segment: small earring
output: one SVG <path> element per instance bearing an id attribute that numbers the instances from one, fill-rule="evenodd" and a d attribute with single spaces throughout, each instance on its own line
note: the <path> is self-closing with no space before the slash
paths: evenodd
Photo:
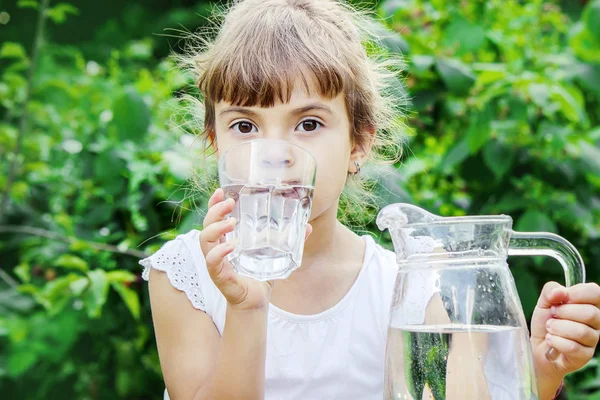
<path id="1" fill-rule="evenodd" d="M 360 174 L 361 170 L 360 163 L 359 165 L 358 161 L 355 161 L 355 165 L 357 170 L 355 173 L 355 175 L 356 175 Z"/>

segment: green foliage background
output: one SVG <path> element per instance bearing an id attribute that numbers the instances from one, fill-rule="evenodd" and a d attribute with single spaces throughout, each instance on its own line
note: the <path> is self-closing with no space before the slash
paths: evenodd
<path id="1" fill-rule="evenodd" d="M 159 399 L 163 388 L 153 335 L 146 285 L 141 282 L 137 260 L 177 234 L 198 227 L 206 199 L 184 189 L 200 149 L 191 132 L 181 128 L 181 119 L 173 113 L 188 82 L 167 57 L 171 48 L 179 50 L 180 29 L 195 31 L 211 10 L 208 2 L 179 1 L 134 3 L 117 1 L 68 3 L 51 0 L 22 0 L 0 3 L 0 219 L 0 394 L 6 399 Z M 514 217 L 516 230 L 549 231 L 563 235 L 579 248 L 587 264 L 588 280 L 599 281 L 600 257 L 600 1 L 500 0 L 476 1 L 434 0 L 390 0 L 361 2 L 379 12 L 392 32 L 383 41 L 390 51 L 403 53 L 408 61 L 405 83 L 412 100 L 408 124 L 413 128 L 402 163 L 388 167 L 372 166 L 365 173 L 386 173 L 376 189 L 382 204 L 407 200 L 442 215 L 506 213 Z M 554 279 L 562 281 L 560 266 L 552 260 L 510 260 L 526 314 L 529 318 L 543 282 Z M 600 399 L 600 358 L 595 358 L 584 370 L 568 378 L 568 399 Z M 372 222 L 367 228 L 380 238 Z"/>

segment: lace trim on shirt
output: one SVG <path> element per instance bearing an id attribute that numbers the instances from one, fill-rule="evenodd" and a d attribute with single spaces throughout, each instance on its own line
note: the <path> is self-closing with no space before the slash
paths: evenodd
<path id="1" fill-rule="evenodd" d="M 200 285 L 200 279 L 192 258 L 187 250 L 182 243 L 176 245 L 177 240 L 167 243 L 159 250 L 151 256 L 139 261 L 139 264 L 144 267 L 142 278 L 147 281 L 149 278 L 150 268 L 165 272 L 171 284 L 177 289 L 184 292 L 192 304 L 194 308 L 205 311 L 204 297 Z"/>

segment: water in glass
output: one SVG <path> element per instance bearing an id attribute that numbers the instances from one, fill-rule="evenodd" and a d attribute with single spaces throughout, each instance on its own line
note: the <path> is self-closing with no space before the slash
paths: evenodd
<path id="1" fill-rule="evenodd" d="M 232 198 L 237 202 L 231 216 L 238 220 L 234 231 L 227 235 L 226 240 L 236 239 L 237 243 L 235 250 L 229 256 L 229 260 L 233 265 L 237 272 L 259 280 L 284 278 L 299 267 L 302 257 L 306 224 L 309 218 L 314 188 L 310 186 L 288 185 L 267 185 L 247 184 L 223 186 L 226 198 Z"/>

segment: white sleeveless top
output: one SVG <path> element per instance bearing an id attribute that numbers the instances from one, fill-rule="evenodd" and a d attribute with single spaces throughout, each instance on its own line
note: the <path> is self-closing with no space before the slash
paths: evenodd
<path id="1" fill-rule="evenodd" d="M 382 248 L 370 236 L 365 236 L 366 248 L 362 269 L 350 290 L 334 307 L 315 315 L 298 315 L 287 312 L 273 305 L 269 307 L 266 357 L 265 400 L 318 399 L 323 400 L 352 399 L 379 400 L 383 398 L 385 347 L 390 308 L 397 269 L 394 253 Z M 220 333 L 224 332 L 226 300 L 210 279 L 199 244 L 199 231 L 195 230 L 166 243 L 157 253 L 139 262 L 145 268 L 143 276 L 147 280 L 150 267 L 166 272 L 172 285 L 186 294 L 193 306 L 209 315 Z"/>

